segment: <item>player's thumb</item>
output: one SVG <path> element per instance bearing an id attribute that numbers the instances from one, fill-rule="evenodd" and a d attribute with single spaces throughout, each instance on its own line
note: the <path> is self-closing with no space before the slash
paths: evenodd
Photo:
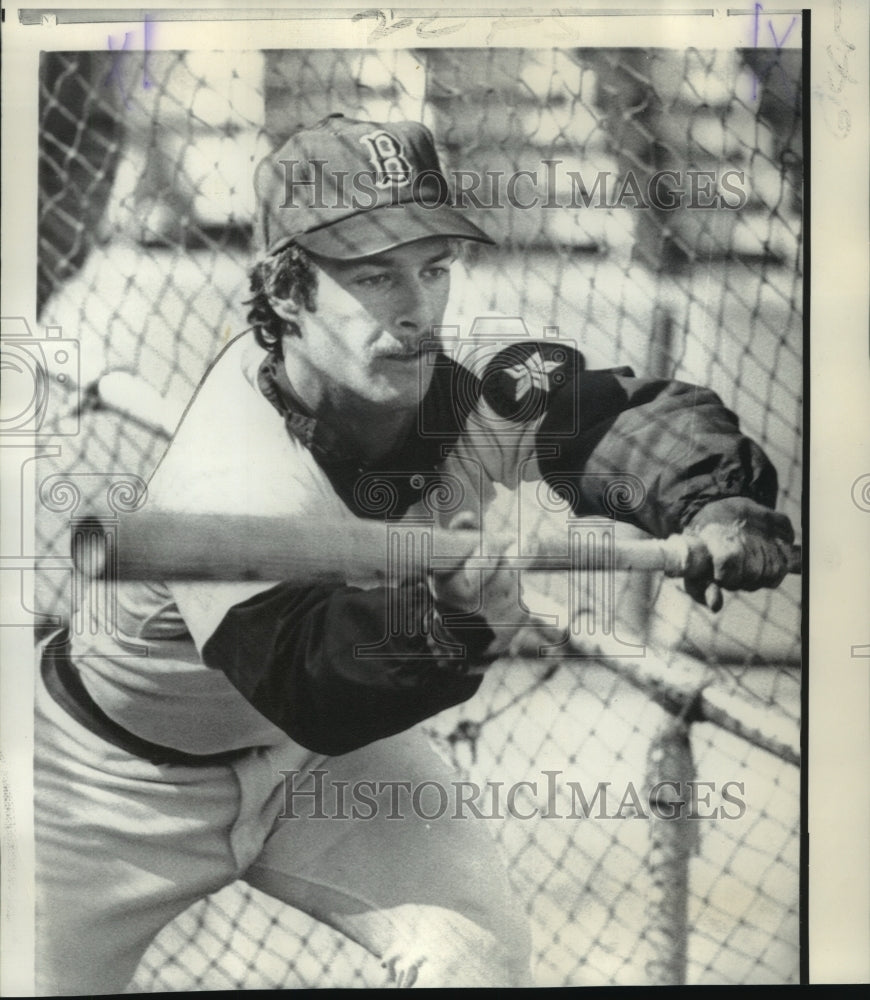
<path id="1" fill-rule="evenodd" d="M 684 585 L 687 592 L 696 602 L 707 607 L 710 611 L 717 612 L 721 609 L 723 602 L 721 588 L 715 580 L 714 560 L 706 544 L 700 539 L 689 534 L 684 536 L 689 544 L 688 553 L 684 570 Z"/>

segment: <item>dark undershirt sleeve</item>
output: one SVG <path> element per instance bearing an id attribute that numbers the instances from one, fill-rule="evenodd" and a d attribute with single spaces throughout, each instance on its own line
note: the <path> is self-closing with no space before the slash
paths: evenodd
<path id="1" fill-rule="evenodd" d="M 483 651 L 494 636 L 488 628 L 475 627 L 451 634 L 464 648 L 463 655 L 447 660 L 437 658 L 423 631 L 423 621 L 427 600 L 423 585 L 407 585 L 401 597 L 417 616 L 419 628 L 402 630 L 389 629 L 388 597 L 397 595 L 384 588 L 372 589 L 309 587 L 281 584 L 231 608 L 201 651 L 206 665 L 221 670 L 251 704 L 298 743 L 315 752 L 338 756 L 404 730 L 471 697 L 481 684 L 481 674 L 468 675 L 464 669 L 485 661 Z"/>
<path id="2" fill-rule="evenodd" d="M 538 447 L 548 456 L 540 461 L 542 477 L 560 488 L 578 515 L 601 514 L 629 521 L 660 538 L 683 529 L 702 506 L 721 497 L 744 496 L 773 508 L 777 493 L 777 472 L 757 444 L 741 433 L 737 418 L 712 391 L 680 382 L 636 378 L 612 372 L 580 372 L 575 379 L 551 394 L 538 436 Z M 628 476 L 635 497 L 623 511 L 611 501 L 613 483 Z M 565 436 L 565 427 L 576 427 L 575 433 Z"/>

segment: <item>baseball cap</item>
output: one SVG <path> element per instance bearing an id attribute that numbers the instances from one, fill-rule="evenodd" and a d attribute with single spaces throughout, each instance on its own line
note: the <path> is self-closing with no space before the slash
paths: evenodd
<path id="1" fill-rule="evenodd" d="M 441 169 L 431 133 L 422 123 L 407 121 L 385 124 L 351 119 L 335 113 L 311 127 L 300 130 L 258 165 L 254 180 L 257 199 L 256 235 L 259 252 L 269 256 L 293 242 L 316 255 L 337 259 L 355 259 L 374 255 L 423 238 L 435 236 L 457 238 L 492 244 L 494 240 L 450 204 L 451 193 Z"/>

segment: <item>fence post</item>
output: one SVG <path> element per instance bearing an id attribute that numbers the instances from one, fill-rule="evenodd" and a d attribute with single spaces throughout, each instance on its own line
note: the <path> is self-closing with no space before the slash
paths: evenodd
<path id="1" fill-rule="evenodd" d="M 669 714 L 649 744 L 647 777 L 650 799 L 650 831 L 649 868 L 653 883 L 647 909 L 648 917 L 647 938 L 652 946 L 653 956 L 646 965 L 650 985 L 685 985 L 687 976 L 688 934 L 689 862 L 697 841 L 697 821 L 689 818 L 690 806 L 687 796 L 695 776 L 688 726 L 683 717 Z"/>

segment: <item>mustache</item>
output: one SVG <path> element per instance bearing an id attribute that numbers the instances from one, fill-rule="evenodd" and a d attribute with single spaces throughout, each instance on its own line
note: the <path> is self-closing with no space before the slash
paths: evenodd
<path id="1" fill-rule="evenodd" d="M 428 344 L 420 343 L 405 347 L 385 348 L 374 352 L 374 358 L 386 358 L 407 360 L 416 357 L 421 358 L 432 349 L 431 340 Z"/>

